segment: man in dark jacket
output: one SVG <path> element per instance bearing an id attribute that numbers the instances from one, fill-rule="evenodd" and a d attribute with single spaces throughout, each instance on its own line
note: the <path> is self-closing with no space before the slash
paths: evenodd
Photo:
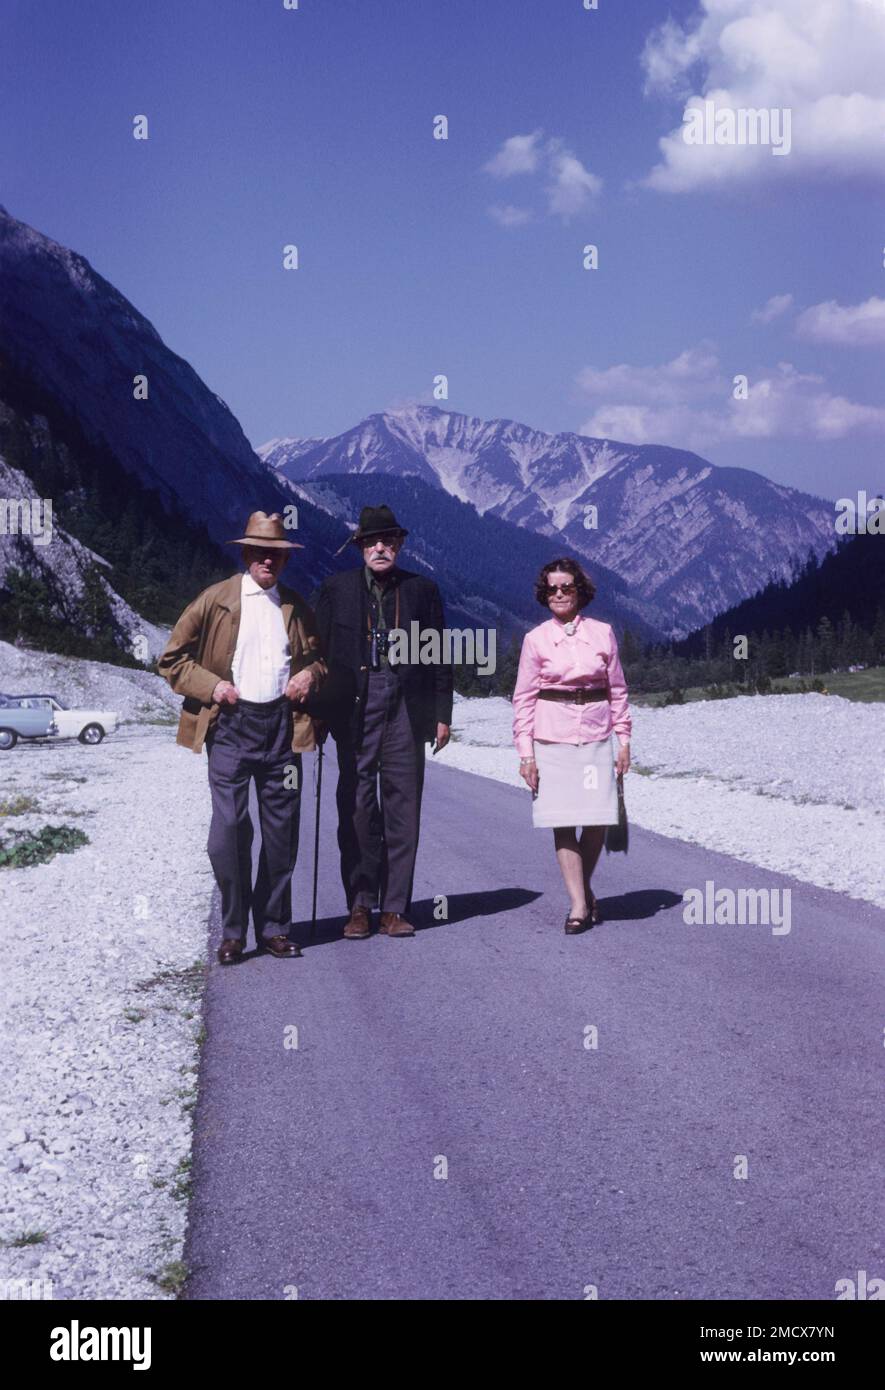
<path id="1" fill-rule="evenodd" d="M 438 632 L 441 651 L 444 617 L 440 593 L 434 581 L 398 567 L 396 560 L 407 531 L 400 527 L 388 506 L 364 507 L 352 542 L 362 553 L 363 565 L 324 580 L 314 614 L 329 669 L 329 692 L 339 691 L 338 706 L 328 719 L 337 747 L 339 774 L 337 797 L 342 878 L 350 917 L 343 934 L 352 940 L 369 936 L 371 908 L 381 904 L 380 932 L 393 936 L 413 936 L 414 928 L 404 915 L 409 908 L 418 839 L 426 741 L 438 751 L 449 741 L 452 705 L 453 675 L 450 663 L 399 662 L 389 635 L 393 629 L 410 633 L 416 621 L 421 633 Z"/>

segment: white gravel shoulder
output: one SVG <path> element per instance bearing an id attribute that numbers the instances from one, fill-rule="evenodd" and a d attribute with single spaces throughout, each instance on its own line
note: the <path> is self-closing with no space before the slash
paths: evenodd
<path id="1" fill-rule="evenodd" d="M 654 709 L 633 705 L 632 757 L 634 766 L 624 781 L 629 820 L 645 829 L 695 843 L 885 908 L 885 821 L 880 750 L 885 739 L 885 711 L 880 703 L 857 703 L 834 695 L 812 694 L 749 696 Z M 456 698 L 453 720 L 454 741 L 437 756 L 440 762 L 524 788 L 512 742 L 512 707 L 505 698 Z M 526 825 L 531 830 L 530 800 L 526 789 Z"/>
<path id="2" fill-rule="evenodd" d="M 127 725 L 95 748 L 76 741 L 23 744 L 3 754 L 0 805 L 33 796 L 37 811 L 0 817 L 0 833 L 48 824 L 80 827 L 91 843 L 40 866 L 0 870 L 3 951 L 0 1134 L 0 1280 L 51 1281 L 53 1298 L 153 1299 L 171 1297 L 186 1221 L 193 1103 L 195 1099 L 211 873 L 205 851 L 209 814 L 205 759 L 175 745 L 173 728 Z M 84 698 L 106 704 L 119 674 L 109 667 L 107 679 L 91 681 Z M 136 692 L 143 681 L 165 684 L 147 673 L 134 673 Z M 13 1244 L 42 1234 L 37 1244 Z M 72 694 L 72 679 L 58 693 Z"/>

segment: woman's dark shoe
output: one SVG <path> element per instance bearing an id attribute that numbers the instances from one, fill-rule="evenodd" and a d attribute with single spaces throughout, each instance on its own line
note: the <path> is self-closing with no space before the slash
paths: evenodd
<path id="1" fill-rule="evenodd" d="M 588 915 L 588 922 L 590 926 L 594 926 L 599 925 L 602 920 L 598 902 L 594 894 L 591 893 L 592 901 L 590 911 Z"/>
<path id="2" fill-rule="evenodd" d="M 564 929 L 566 934 L 578 934 L 582 932 L 589 923 L 589 917 L 579 918 L 581 917 L 568 916 L 565 921 L 565 925 Z"/>

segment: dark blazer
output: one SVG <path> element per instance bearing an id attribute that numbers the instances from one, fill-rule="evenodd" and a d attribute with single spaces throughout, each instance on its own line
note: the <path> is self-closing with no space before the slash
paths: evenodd
<path id="1" fill-rule="evenodd" d="M 322 706 L 311 702 L 308 707 L 313 716 L 327 721 L 335 739 L 360 742 L 369 674 L 369 648 L 367 626 L 369 603 L 364 564 L 325 579 L 315 606 L 315 618 L 322 648 L 330 673 L 323 687 Z M 402 684 L 409 719 L 416 736 L 423 741 L 435 740 L 437 722 L 451 724 L 453 697 L 453 672 L 451 664 L 427 665 L 418 663 L 392 666 Z M 400 600 L 399 626 L 409 634 L 411 622 L 417 620 L 422 631 L 433 628 L 442 634 L 445 620 L 440 592 L 434 581 L 396 566 L 390 586 L 398 585 Z M 394 600 L 392 596 L 385 601 L 385 614 L 389 628 L 394 626 Z"/>

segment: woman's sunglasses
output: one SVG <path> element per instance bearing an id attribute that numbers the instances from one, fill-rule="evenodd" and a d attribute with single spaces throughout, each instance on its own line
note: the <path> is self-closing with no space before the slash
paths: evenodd
<path id="1" fill-rule="evenodd" d="M 558 593 L 565 595 L 572 595 L 576 590 L 576 584 L 572 582 L 560 585 L 547 585 L 547 591 L 548 595 L 554 595 Z"/>

